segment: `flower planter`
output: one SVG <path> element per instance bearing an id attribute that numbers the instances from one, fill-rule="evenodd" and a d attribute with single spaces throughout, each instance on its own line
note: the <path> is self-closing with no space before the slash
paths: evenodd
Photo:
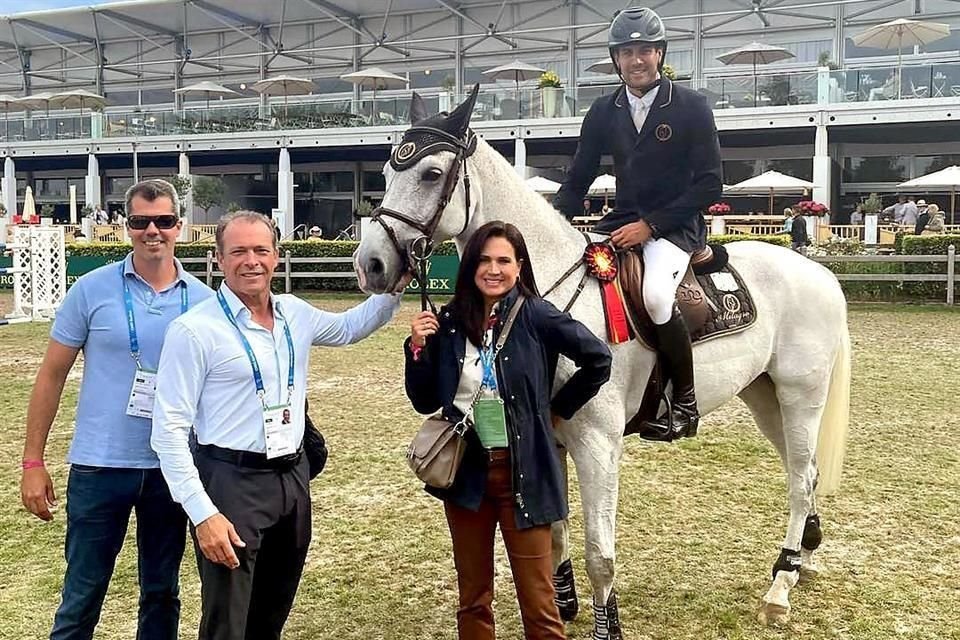
<path id="1" fill-rule="evenodd" d="M 544 87 L 540 89 L 541 93 L 541 97 L 543 117 L 550 118 L 560 117 L 562 113 L 564 94 L 563 88 L 555 87 Z"/>

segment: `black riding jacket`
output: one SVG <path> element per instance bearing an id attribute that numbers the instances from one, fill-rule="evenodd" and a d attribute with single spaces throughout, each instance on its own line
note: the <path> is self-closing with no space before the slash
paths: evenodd
<path id="1" fill-rule="evenodd" d="M 701 212 L 720 199 L 722 191 L 722 168 L 719 144 L 713 113 L 704 96 L 663 78 L 658 93 L 639 134 L 633 121 L 625 86 L 594 102 L 582 123 L 578 148 L 572 165 L 554 201 L 555 206 L 569 218 L 580 213 L 583 199 L 597 173 L 602 155 L 613 154 L 616 179 L 616 209 L 604 217 L 597 226 L 598 231 L 610 232 L 628 223 L 643 219 L 652 227 L 655 238 L 664 237 L 689 253 L 704 247 L 707 229 Z"/>
<path id="2" fill-rule="evenodd" d="M 514 509 L 517 528 L 548 524 L 567 517 L 564 481 L 559 463 L 550 412 L 568 420 L 596 394 L 609 377 L 612 357 L 607 346 L 583 325 L 541 298 L 527 299 L 496 362 L 499 393 L 504 401 L 513 477 Z M 465 355 L 465 335 L 448 307 L 442 307 L 439 315 L 440 327 L 437 334 L 430 337 L 418 361 L 413 359 L 408 339 L 404 347 L 406 356 L 405 377 L 406 392 L 417 412 L 427 415 L 441 410 L 444 416 L 458 421 L 463 414 L 454 404 Z M 487 457 L 476 433 L 472 429 L 467 432 L 467 449 L 453 485 L 447 491 L 426 486 L 428 493 L 467 509 L 478 510 L 484 494 L 487 472 Z M 551 388 L 560 354 L 572 360 L 579 368 L 551 399 Z M 500 317 L 505 318 L 518 295 L 516 287 L 505 299 Z M 494 342 L 501 331 L 499 326 L 494 329 Z"/>

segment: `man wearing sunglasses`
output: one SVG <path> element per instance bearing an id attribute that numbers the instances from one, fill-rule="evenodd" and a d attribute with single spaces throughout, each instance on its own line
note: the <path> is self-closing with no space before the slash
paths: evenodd
<path id="1" fill-rule="evenodd" d="M 56 416 L 66 378 L 80 351 L 84 352 L 84 367 L 76 414 L 76 423 L 68 458 L 71 466 L 67 486 L 66 572 L 61 601 L 51 634 L 53 640 L 92 638 L 118 554 L 124 540 L 131 512 L 136 511 L 140 594 L 137 638 L 141 640 L 174 640 L 178 635 L 180 605 L 178 575 L 185 544 L 186 515 L 172 499 L 150 444 L 155 376 L 166 326 L 188 309 L 214 294 L 201 282 L 185 272 L 173 252 L 180 229 L 179 198 L 169 182 L 153 179 L 135 184 L 126 193 L 126 223 L 134 250 L 120 263 L 108 264 L 81 277 L 69 290 L 53 324 L 47 351 L 38 373 L 29 404 L 21 488 L 23 505 L 40 520 L 51 521 L 56 500 L 53 482 L 44 465 L 44 452 L 51 425 Z"/>

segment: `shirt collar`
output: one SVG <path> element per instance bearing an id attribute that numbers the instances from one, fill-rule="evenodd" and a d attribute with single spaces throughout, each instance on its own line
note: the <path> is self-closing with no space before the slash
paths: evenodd
<path id="1" fill-rule="evenodd" d="M 240 314 L 245 311 L 250 315 L 249 309 L 244 304 L 229 287 L 225 281 L 221 283 L 219 290 L 222 292 L 224 299 L 234 318 L 239 318 Z M 284 317 L 279 299 L 271 293 L 271 302 L 276 317 L 283 319 Z"/>
<path id="2" fill-rule="evenodd" d="M 125 278 L 131 276 L 145 284 L 151 286 L 134 270 L 133 259 L 133 252 L 129 252 L 125 258 L 123 264 L 123 274 Z M 185 282 L 184 278 L 185 272 L 179 260 L 174 256 L 174 260 L 176 271 L 176 279 L 168 286 L 163 290 L 167 290 L 180 284 Z"/>
<path id="3" fill-rule="evenodd" d="M 635 96 L 625 85 L 624 89 L 631 109 L 634 113 L 641 104 L 644 108 L 644 110 L 649 110 L 652 106 L 660 90 L 660 84 L 646 93 L 641 97 Z"/>

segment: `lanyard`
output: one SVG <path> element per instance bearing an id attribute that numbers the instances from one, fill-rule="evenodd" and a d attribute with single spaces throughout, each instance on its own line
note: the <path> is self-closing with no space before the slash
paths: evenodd
<path id="1" fill-rule="evenodd" d="M 265 391 L 261 371 L 256 357 L 249 342 L 236 321 L 221 291 L 217 290 L 217 297 L 224 314 L 237 331 L 252 368 L 254 381 L 258 396 L 265 405 Z M 281 316 L 284 324 L 284 330 L 289 356 L 289 365 L 287 383 L 288 396 L 287 402 L 289 405 L 294 386 L 295 355 L 293 343 L 288 323 L 285 318 Z"/>
<path id="2" fill-rule="evenodd" d="M 496 391 L 498 387 L 494 362 L 496 357 L 496 350 L 493 344 L 492 335 L 492 329 L 488 329 L 484 335 L 483 344 L 479 350 L 479 357 L 483 372 L 482 383 L 483 387 L 492 391 Z"/>
<path id="3" fill-rule="evenodd" d="M 124 270 L 125 265 L 121 264 L 120 272 L 123 288 L 125 309 L 128 328 L 129 341 L 131 357 L 135 360 L 138 369 L 142 369 L 140 358 L 140 351 L 135 322 L 132 296 L 127 282 Z M 188 309 L 188 293 L 186 282 L 181 280 L 179 284 L 180 291 L 181 309 L 181 314 L 185 313 Z"/>

